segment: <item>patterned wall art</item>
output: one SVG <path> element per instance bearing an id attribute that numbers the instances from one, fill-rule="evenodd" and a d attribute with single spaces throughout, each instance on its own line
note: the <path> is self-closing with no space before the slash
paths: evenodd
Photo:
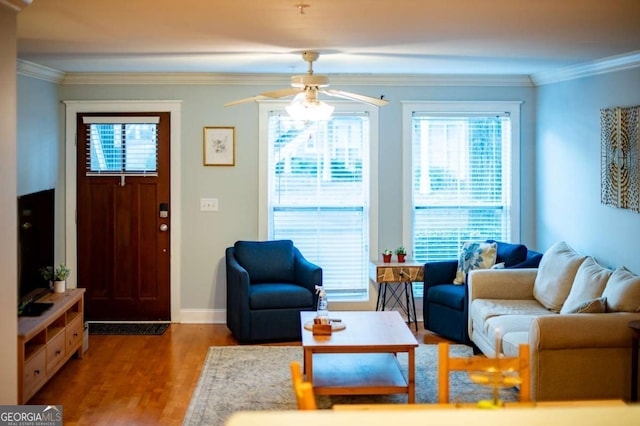
<path id="1" fill-rule="evenodd" d="M 640 212 L 640 106 L 607 108 L 601 110 L 601 204 Z"/>

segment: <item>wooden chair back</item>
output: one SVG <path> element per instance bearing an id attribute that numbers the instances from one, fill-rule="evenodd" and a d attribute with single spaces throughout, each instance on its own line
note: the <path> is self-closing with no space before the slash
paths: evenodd
<path id="1" fill-rule="evenodd" d="M 304 381 L 300 363 L 296 361 L 292 361 L 290 365 L 293 387 L 296 397 L 297 405 L 299 410 L 316 410 L 317 408 L 315 397 L 311 383 Z"/>
<path id="2" fill-rule="evenodd" d="M 502 377 L 504 385 L 519 385 L 519 402 L 528 402 L 531 400 L 530 389 L 530 356 L 528 344 L 523 344 L 519 346 L 519 357 L 494 357 L 494 358 L 482 356 L 462 357 L 449 357 L 449 343 L 438 343 L 438 403 L 449 403 L 449 377 L 451 371 L 467 371 L 472 375 L 478 372 L 486 372 L 507 373 L 509 374 Z M 486 375 L 487 380 L 490 380 L 490 375 Z"/>

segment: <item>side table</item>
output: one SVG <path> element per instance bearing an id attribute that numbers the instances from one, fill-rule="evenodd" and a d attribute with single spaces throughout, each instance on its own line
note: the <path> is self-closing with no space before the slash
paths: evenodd
<path id="1" fill-rule="evenodd" d="M 378 284 L 378 294 L 376 306 L 376 310 L 394 309 L 397 305 L 406 316 L 409 326 L 414 323 L 416 331 L 418 330 L 417 318 L 412 283 L 415 282 L 423 282 L 424 272 L 424 265 L 416 262 L 406 262 L 402 263 L 396 262 L 387 263 L 376 261 L 372 261 L 370 265 L 370 279 Z"/>
<path id="2" fill-rule="evenodd" d="M 640 320 L 629 321 L 628 326 L 632 331 L 631 356 L 631 393 L 630 402 L 638 402 L 638 345 L 640 341 Z"/>

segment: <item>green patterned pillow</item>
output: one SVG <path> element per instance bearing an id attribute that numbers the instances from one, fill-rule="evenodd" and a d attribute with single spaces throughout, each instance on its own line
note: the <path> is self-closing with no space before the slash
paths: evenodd
<path id="1" fill-rule="evenodd" d="M 464 284 L 467 273 L 476 269 L 489 269 L 495 264 L 497 253 L 497 243 L 495 242 L 490 243 L 484 242 L 469 241 L 464 243 L 458 260 L 458 265 L 454 284 Z"/>

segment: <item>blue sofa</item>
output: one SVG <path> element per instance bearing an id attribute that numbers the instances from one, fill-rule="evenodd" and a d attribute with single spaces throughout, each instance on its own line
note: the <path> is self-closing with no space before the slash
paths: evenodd
<path id="1" fill-rule="evenodd" d="M 317 302 L 316 285 L 322 285 L 322 269 L 306 260 L 290 239 L 272 241 L 239 241 L 226 249 L 227 299 L 227 326 L 239 343 L 300 340 L 301 336 L 299 312 L 315 310 Z"/>
<path id="2" fill-rule="evenodd" d="M 468 335 L 468 288 L 465 281 L 464 285 L 453 285 L 458 263 L 457 259 L 447 261 L 429 262 L 425 263 L 424 276 L 423 316 L 425 329 L 432 331 L 448 339 L 461 343 L 472 345 Z M 486 242 L 497 242 L 497 256 L 496 263 L 505 262 L 505 268 L 537 268 L 542 257 L 542 253 L 530 250 L 523 244 L 513 244 L 491 240 Z"/>

